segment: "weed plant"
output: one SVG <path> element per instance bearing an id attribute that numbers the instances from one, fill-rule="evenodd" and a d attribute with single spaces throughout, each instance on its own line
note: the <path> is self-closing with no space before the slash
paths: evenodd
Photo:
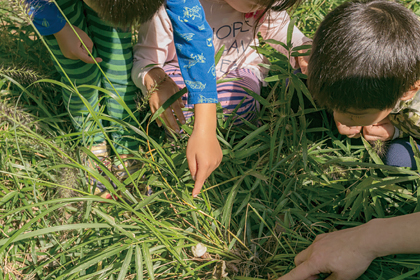
<path id="1" fill-rule="evenodd" d="M 294 74 L 288 58 L 276 52 L 268 43 L 279 43 L 272 41 L 260 44 L 259 51 L 270 59 L 268 85 L 261 96 L 251 93 L 261 105 L 257 124 L 246 122 L 242 127 L 233 127 L 231 118 L 219 118 L 218 136 L 224 153 L 222 164 L 208 179 L 199 198 L 191 199 L 193 184 L 185 157 L 185 148 L 192 125 L 183 125 L 186 137 L 169 142 L 151 120 L 155 119 L 144 107 L 137 127 L 126 127 L 135 131 L 139 140 L 144 144 L 142 149 L 134 153 L 136 158 L 144 163 L 144 168 L 122 183 L 118 183 L 118 196 L 124 194 L 130 200 L 105 200 L 93 195 L 85 179 L 88 173 L 107 185 L 110 191 L 115 192 L 104 177 L 83 165 L 83 154 L 93 157 L 86 148 L 78 147 L 84 135 L 72 132 L 70 119 L 60 100 L 60 83 L 54 81 L 57 77 L 41 39 L 27 23 L 19 0 L 12 7 L 0 1 L 0 58 L 0 279 L 213 279 L 275 279 L 293 268 L 293 257 L 312 243 L 316 235 L 362 224 L 372 219 L 409 214 L 420 210 L 420 202 L 417 190 L 420 180 L 418 171 L 385 166 L 369 142 L 355 142 L 338 135 L 328 114 L 314 106 L 301 74 Z M 376 259 L 360 279 L 418 279 L 420 275 L 420 255 L 396 255 Z M 310 37 L 323 16 L 342 1 L 311 1 L 300 6 L 294 12 L 299 18 L 298 24 Z M 208 249 L 204 257 L 194 257 L 190 247 L 202 242 Z M 142 184 L 149 184 L 154 190 L 152 197 L 143 197 L 139 191 Z M 290 45 L 290 35 L 285 46 L 291 56 L 296 56 L 299 49 Z M 91 112 L 94 120 L 109 120 L 109 115 Z M 419 8 L 417 1 L 406 1 L 407 6 L 418 12 Z M 131 181 L 135 187 L 131 189 L 124 188 Z"/>

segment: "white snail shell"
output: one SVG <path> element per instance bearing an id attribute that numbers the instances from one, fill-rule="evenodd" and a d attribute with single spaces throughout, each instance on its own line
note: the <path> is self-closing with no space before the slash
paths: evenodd
<path id="1" fill-rule="evenodd" d="M 191 249 L 194 256 L 195 257 L 199 257 L 203 256 L 206 252 L 207 251 L 207 247 L 202 244 L 203 243 L 199 243 L 195 246 L 192 246 Z"/>

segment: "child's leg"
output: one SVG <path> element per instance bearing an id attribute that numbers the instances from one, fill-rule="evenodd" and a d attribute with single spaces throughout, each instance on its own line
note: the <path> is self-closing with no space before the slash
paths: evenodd
<path id="1" fill-rule="evenodd" d="M 404 138 L 402 139 L 396 139 L 392 141 L 388 148 L 383 162 L 387 165 L 401 167 L 408 167 L 412 169 L 418 169 L 414 158 L 414 154 L 412 148 L 410 144 L 409 139 Z M 416 142 L 420 142 L 417 139 Z M 420 145 L 418 145 L 418 146 L 420 150 Z"/>
<path id="2" fill-rule="evenodd" d="M 70 82 L 64 74 L 64 71 L 75 86 L 85 85 L 100 86 L 100 79 L 101 75 L 98 68 L 95 64 L 87 64 L 80 60 L 72 60 L 64 57 L 54 36 L 50 35 L 45 37 L 46 41 L 62 68 L 55 63 L 56 68 L 61 75 L 61 81 L 65 84 L 71 87 Z M 87 108 L 77 94 L 68 90 L 62 89 L 63 100 L 71 115 L 74 127 L 78 132 L 90 130 L 98 130 L 98 125 L 91 121 L 88 122 L 89 113 Z M 83 1 L 78 1 L 56 0 L 66 16 L 73 25 L 77 26 L 89 35 L 87 28 L 84 12 L 84 8 Z M 91 88 L 79 88 L 80 93 L 89 103 L 93 108 L 95 112 L 99 112 L 98 99 L 98 91 Z M 97 144 L 103 142 L 105 139 L 102 133 L 97 133 L 93 136 L 84 135 L 85 142 L 91 144 Z M 93 51 L 94 58 L 98 55 L 94 46 Z"/>
<path id="3" fill-rule="evenodd" d="M 111 27 L 110 25 L 98 18 L 97 14 L 85 4 L 85 9 L 87 17 L 87 24 L 93 41 L 99 56 L 104 60 L 100 65 L 105 74 L 102 78 L 102 87 L 114 94 L 116 89 L 121 98 L 132 112 L 138 120 L 139 114 L 136 110 L 137 89 L 131 79 L 132 59 L 132 38 L 131 29 L 122 30 Z M 111 135 L 112 139 L 119 154 L 130 154 L 130 150 L 139 151 L 139 142 L 133 139 L 137 134 L 131 129 L 124 130 L 120 124 L 114 122 L 110 124 L 113 129 Z M 122 120 L 134 126 L 137 126 L 135 120 L 129 116 L 128 112 L 115 100 L 106 96 L 106 105 L 107 113 L 113 118 Z"/>
<path id="4" fill-rule="evenodd" d="M 87 17 L 87 24 L 93 41 L 99 56 L 103 61 L 100 65 L 104 73 L 101 77 L 102 87 L 114 95 L 117 95 L 116 90 L 121 99 L 132 112 L 135 118 L 139 120 L 139 113 L 136 109 L 137 88 L 131 79 L 132 59 L 132 36 L 130 27 L 124 30 L 113 27 L 99 18 L 97 14 L 85 4 L 85 9 Z M 132 159 L 124 160 L 125 157 L 131 158 L 131 151 L 139 151 L 140 141 L 133 139 L 139 136 L 131 129 L 126 129 L 116 121 L 109 124 L 112 128 L 111 137 L 114 143 L 116 150 L 121 156 L 124 162 L 114 162 L 112 169 L 116 177 L 122 182 L 128 178 L 129 174 L 133 174 L 144 166 L 141 162 Z M 106 95 L 106 111 L 112 118 L 126 122 L 131 125 L 137 128 L 137 123 L 119 103 L 114 99 Z M 151 195 L 152 192 L 150 186 L 143 186 L 146 195 Z"/>
<path id="5" fill-rule="evenodd" d="M 235 78 L 240 78 L 240 80 L 222 83 L 217 85 L 218 99 L 221 105 L 224 109 L 224 113 L 228 115 L 233 112 L 243 99 L 246 99 L 244 101 L 236 112 L 234 125 L 239 125 L 243 123 L 242 118 L 250 121 L 254 119 L 256 114 L 255 113 L 258 107 L 259 103 L 242 88 L 246 88 L 260 95 L 261 84 L 257 77 L 249 69 L 238 69 L 228 74 L 224 79 Z M 172 78 L 181 90 L 185 85 L 180 71 L 177 67 L 166 65 L 164 69 L 168 76 Z M 191 117 L 193 113 L 189 111 L 183 113 L 186 119 Z M 185 108 L 193 108 L 193 105 L 187 104 Z M 183 96 L 185 104 L 187 100 L 187 94 Z"/>

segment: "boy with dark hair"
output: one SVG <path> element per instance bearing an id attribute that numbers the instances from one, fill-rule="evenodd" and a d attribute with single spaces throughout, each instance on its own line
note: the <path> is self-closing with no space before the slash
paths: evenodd
<path id="1" fill-rule="evenodd" d="M 216 83 L 215 77 L 208 75 L 201 75 L 214 66 L 214 48 L 212 42 L 212 31 L 205 20 L 199 0 L 134 0 L 130 1 L 124 0 L 26 0 L 30 5 L 30 11 L 35 26 L 46 41 L 58 62 L 56 68 L 60 73 L 64 84 L 86 85 L 93 86 L 78 88 L 79 92 L 95 111 L 99 112 L 99 96 L 98 87 L 118 94 L 137 119 L 136 105 L 137 89 L 131 79 L 132 59 L 131 28 L 126 28 L 133 23 L 143 23 L 149 20 L 164 4 L 170 20 L 174 22 L 174 35 L 176 43 L 183 46 L 178 55 L 181 59 L 180 64 L 187 65 L 191 59 L 189 54 L 195 50 L 206 57 L 206 63 L 200 64 L 195 72 L 183 67 L 182 73 L 187 79 L 196 81 L 206 85 L 206 90 L 198 93 L 208 96 L 208 100 L 217 100 Z M 133 159 L 124 160 L 124 165 L 119 162 L 112 165 L 108 159 L 110 155 L 110 148 L 102 132 L 84 136 L 85 145 L 92 146 L 90 151 L 114 171 L 121 181 L 142 167 L 141 162 Z M 71 115 L 75 130 L 82 133 L 87 130 L 100 131 L 98 125 L 91 121 L 87 107 L 78 94 L 63 88 L 63 99 Z M 123 128 L 117 121 L 110 124 L 113 130 L 110 136 L 113 145 L 120 158 L 132 158 L 132 151 L 138 151 L 140 142 L 134 132 Z M 118 102 L 106 95 L 105 97 L 107 114 L 114 118 L 136 126 L 137 122 Z M 212 146 L 219 152 L 210 165 L 197 161 L 204 173 L 211 173 L 220 163 L 222 155 L 220 145 L 216 138 Z M 97 186 L 96 192 L 103 197 L 110 198 L 104 186 L 94 180 L 90 181 Z M 200 104 L 203 111 L 213 111 L 216 117 L 216 104 Z M 88 165 L 103 173 L 95 162 L 91 161 Z M 188 87 L 188 91 L 193 94 L 199 91 L 192 87 Z M 80 40 L 80 38 L 92 54 L 94 59 L 87 52 Z M 99 63 L 104 75 L 94 62 Z M 202 149 L 195 153 L 199 157 Z M 194 41 L 189 40 L 194 34 Z"/>
<path id="2" fill-rule="evenodd" d="M 407 143 L 408 134 L 420 140 L 420 81 L 420 22 L 414 13 L 397 3 L 383 0 L 377 0 L 368 2 L 346 2 L 327 15 L 315 35 L 308 67 L 308 86 L 318 104 L 334 112 L 334 118 L 340 133 L 353 137 L 363 134 L 367 140 L 393 140 L 387 155 L 386 162 L 392 165 L 414 167 L 412 150 Z M 325 279 L 339 279 L 354 280 L 360 277 L 375 258 L 396 254 L 419 254 L 420 212 L 396 217 L 371 219 L 368 223 L 355 227 L 319 235 L 309 247 L 299 253 L 295 258 L 295 268 L 277 280 L 319 279 L 319 274 L 331 274 Z M 401 145 L 400 154 L 393 146 L 397 145 Z"/>
<path id="3" fill-rule="evenodd" d="M 380 140 L 385 141 L 392 140 L 384 160 L 387 165 L 417 168 L 408 137 L 420 138 L 420 74 L 420 21 L 414 13 L 397 3 L 380 0 L 375 1 L 357 1 L 344 3 L 326 16 L 315 34 L 308 70 L 308 88 L 319 105 L 333 112 L 339 133 L 351 137 L 358 137 L 363 133 L 364 138 L 371 141 Z"/>

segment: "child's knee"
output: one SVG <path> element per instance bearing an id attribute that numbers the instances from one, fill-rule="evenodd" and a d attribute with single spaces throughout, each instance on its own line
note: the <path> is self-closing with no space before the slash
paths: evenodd
<path id="1" fill-rule="evenodd" d="M 383 162 L 387 165 L 401 167 L 408 167 L 414 169 L 418 169 L 415 161 L 414 156 L 413 150 L 408 139 L 397 139 L 392 141 L 388 148 Z"/>

